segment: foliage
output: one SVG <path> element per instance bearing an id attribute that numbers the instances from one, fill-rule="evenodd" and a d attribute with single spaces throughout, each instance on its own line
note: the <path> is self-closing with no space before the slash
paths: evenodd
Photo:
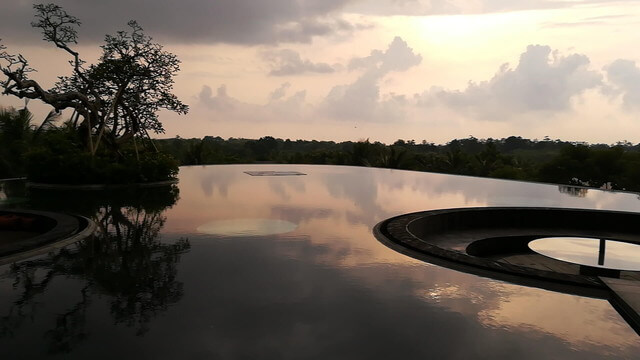
<path id="1" fill-rule="evenodd" d="M 562 150 L 560 154 L 542 166 L 539 173 L 541 180 L 569 184 L 612 188 L 617 189 L 638 189 L 640 185 L 640 173 L 638 169 L 640 162 L 640 153 L 628 151 L 622 146 L 616 146 L 609 148 L 592 148 L 585 145 L 569 145 Z"/>
<path id="2" fill-rule="evenodd" d="M 170 180 L 175 178 L 178 172 L 177 162 L 171 157 L 165 154 L 146 151 L 139 154 L 139 160 L 134 152 L 127 151 L 117 158 L 102 153 L 92 156 L 85 152 L 79 152 L 71 146 L 65 149 L 61 146 L 57 146 L 60 151 L 53 151 L 49 148 L 39 147 L 26 154 L 27 174 L 30 181 L 47 183 L 68 184 L 114 184 L 141 183 Z"/>
<path id="3" fill-rule="evenodd" d="M 190 165 L 263 162 L 270 163 L 326 164 L 380 167 L 534 181 L 541 181 L 571 185 L 606 187 L 617 189 L 640 190 L 640 146 L 625 142 L 614 145 L 574 143 L 548 139 L 531 140 L 513 136 L 501 139 L 478 139 L 474 137 L 453 140 L 443 146 L 423 141 L 419 144 L 413 140 L 398 140 L 391 145 L 366 140 L 357 142 L 308 141 L 273 138 L 269 136 L 257 140 L 232 138 L 225 140 L 219 137 L 208 136 L 201 139 L 166 139 L 157 141 L 159 147 L 179 160 L 182 165 Z"/>
<path id="4" fill-rule="evenodd" d="M 0 108 L 0 147 L 0 178 L 4 178 L 24 175 L 24 161 L 23 156 L 27 150 L 33 134 L 32 119 L 32 114 L 25 110 L 5 109 Z"/>
<path id="5" fill-rule="evenodd" d="M 109 151 L 100 151 L 94 156 L 87 152 L 82 151 L 83 143 L 80 135 L 73 128 L 68 121 L 59 126 L 55 123 L 56 115 L 52 113 L 44 120 L 41 126 L 36 129 L 31 125 L 33 116 L 28 110 L 0 109 L 0 178 L 15 177 L 27 175 L 31 181 L 50 183 L 73 184 L 118 184 L 151 182 L 176 179 L 179 164 L 171 156 L 159 152 L 142 139 L 138 139 L 141 147 L 131 141 L 123 145 L 117 154 Z"/>

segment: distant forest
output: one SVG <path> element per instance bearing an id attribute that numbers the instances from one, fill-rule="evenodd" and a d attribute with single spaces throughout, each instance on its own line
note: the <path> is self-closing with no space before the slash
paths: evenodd
<path id="1" fill-rule="evenodd" d="M 615 145 L 578 143 L 551 139 L 531 140 L 513 136 L 501 139 L 478 139 L 474 137 L 453 140 L 443 146 L 424 141 L 417 143 L 413 140 L 398 140 L 391 145 L 367 141 L 350 142 L 316 141 L 282 139 L 266 136 L 257 140 L 206 136 L 201 139 L 184 139 L 179 137 L 155 141 L 159 149 L 170 154 L 183 165 L 254 163 L 319 164 L 365 166 L 456 174 L 543 182 L 624 190 L 640 191 L 640 144 L 634 145 L 628 142 L 621 142 Z"/>

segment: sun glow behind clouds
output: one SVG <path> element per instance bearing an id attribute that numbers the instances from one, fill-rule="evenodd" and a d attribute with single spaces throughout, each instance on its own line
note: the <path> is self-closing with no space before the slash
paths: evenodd
<path id="1" fill-rule="evenodd" d="M 536 12 L 528 12 L 524 13 L 489 14 L 481 15 L 464 15 L 442 16 L 419 17 L 414 19 L 419 29 L 419 32 L 426 34 L 431 42 L 439 44 L 449 44 L 453 42 L 465 42 L 465 40 L 483 38 L 493 38 L 521 32 L 535 22 L 536 18 Z"/>
<path id="2" fill-rule="evenodd" d="M 352 12 L 334 14 L 353 26 L 350 32 L 332 32 L 314 38 L 308 43 L 237 43 L 213 42 L 207 43 L 161 42 L 182 60 L 182 71 L 176 79 L 175 94 L 191 106 L 191 113 L 183 118 L 168 112 L 159 114 L 167 130 L 166 136 L 201 137 L 205 135 L 244 137 L 272 136 L 310 139 L 355 140 L 362 138 L 391 142 L 398 138 L 424 137 L 431 141 L 445 142 L 455 137 L 498 137 L 516 135 L 534 138 L 546 135 L 567 140 L 615 142 L 628 134 L 640 134 L 640 123 L 634 115 L 621 107 L 619 99 L 612 99 L 595 88 L 571 98 L 573 106 L 567 110 L 544 115 L 523 113 L 501 123 L 484 124 L 477 116 L 461 113 L 458 108 L 443 104 L 415 106 L 416 94 L 428 93 L 433 87 L 452 92 L 465 92 L 469 83 L 490 82 L 506 62 L 512 70 L 518 66 L 519 59 L 530 44 L 548 46 L 552 51 L 549 59 L 577 54 L 589 57 L 588 69 L 606 74 L 601 70 L 618 59 L 640 62 L 640 47 L 636 47 L 640 8 L 634 1 L 608 2 L 559 6 L 548 9 L 479 13 L 490 10 L 484 1 L 467 1 L 453 2 L 463 15 L 386 16 L 391 13 L 416 15 L 418 11 L 391 12 L 389 6 L 419 6 L 416 1 L 389 0 L 376 5 L 377 12 Z M 405 70 L 387 72 L 369 89 L 377 103 L 394 104 L 389 114 L 377 112 L 378 118 L 365 117 L 349 122 L 339 121 L 317 110 L 334 87 L 355 84 L 368 69 L 348 69 L 351 59 L 371 56 L 371 51 L 385 51 L 395 37 L 400 37 L 423 61 Z M 47 44 L 42 47 L 22 46 L 17 38 L 4 41 L 13 49 L 23 51 L 39 71 L 32 76 L 49 82 L 65 68 L 67 58 Z M 223 87 L 236 108 L 224 112 L 213 110 L 198 97 L 205 85 L 214 91 Z M 269 61 L 269 54 L 293 54 L 306 69 L 331 69 L 330 72 L 307 71 L 296 73 L 281 71 Z M 30 105 L 40 120 L 50 110 L 34 101 Z M 511 9 L 539 3 L 533 1 L 515 5 L 500 1 L 490 1 L 494 9 L 506 3 Z M 22 106 L 22 100 L 0 96 L 0 105 Z M 271 93 L 279 89 L 287 90 L 277 103 L 272 100 Z M 81 55 L 92 57 L 97 51 L 92 44 L 91 51 L 82 48 Z M 553 129 L 539 119 L 553 119 Z M 163 33 L 156 30 L 148 35 L 161 38 Z M 599 130 L 604 120 L 609 126 L 606 132 Z M 423 14 L 435 12 L 426 5 Z M 80 32 L 86 34 L 89 23 Z M 544 4 L 557 5 L 559 0 Z M 287 107 L 295 102 L 293 111 Z"/>

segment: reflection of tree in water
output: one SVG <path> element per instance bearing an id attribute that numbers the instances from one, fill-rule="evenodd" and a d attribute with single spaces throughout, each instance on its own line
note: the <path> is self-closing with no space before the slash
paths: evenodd
<path id="1" fill-rule="evenodd" d="M 93 218 L 99 227 L 95 236 L 39 258 L 12 264 L 9 274 L 13 279 L 13 288 L 23 293 L 2 319 L 0 336 L 9 336 L 27 319 L 37 316 L 36 310 L 41 297 L 56 277 L 83 281 L 79 301 L 64 312 L 56 316 L 54 328 L 46 331 L 46 336 L 51 342 L 49 350 L 53 352 L 67 352 L 89 335 L 85 326 L 90 305 L 95 298 L 106 296 L 109 302 L 111 314 L 116 323 L 135 328 L 138 335 L 142 335 L 149 330 L 149 322 L 156 316 L 181 299 L 184 293 L 182 283 L 176 281 L 177 267 L 181 254 L 189 250 L 190 245 L 187 239 L 181 239 L 173 243 L 162 243 L 158 236 L 166 220 L 164 210 L 174 204 L 178 197 L 177 187 L 121 194 L 107 194 L 88 204 L 86 198 L 76 204 L 72 201 L 66 203 L 68 208 L 84 214 L 89 209 L 94 209 Z M 44 208 L 52 202 L 60 204 L 62 193 L 32 194 L 32 201 Z"/>
<path id="2" fill-rule="evenodd" d="M 583 187 L 567 186 L 563 185 L 559 185 L 558 188 L 559 192 L 570 195 L 570 196 L 581 197 L 585 197 L 588 193 L 588 189 Z"/>
<path id="3" fill-rule="evenodd" d="M 25 191 L 24 185 L 24 181 L 20 180 L 9 180 L 7 181 L 0 181 L 0 206 L 7 207 L 11 207 L 15 204 L 24 201 Z"/>

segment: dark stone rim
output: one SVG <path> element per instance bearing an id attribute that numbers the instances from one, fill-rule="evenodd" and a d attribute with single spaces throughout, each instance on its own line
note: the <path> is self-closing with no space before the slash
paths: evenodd
<path id="1" fill-rule="evenodd" d="M 377 224 L 373 231 L 376 238 L 389 248 L 420 260 L 467 273 L 529 286 L 578 295 L 602 298 L 609 298 L 608 287 L 596 276 L 578 275 L 542 270 L 500 262 L 492 259 L 472 256 L 465 252 L 446 248 L 437 245 L 437 236 L 464 231 L 468 237 L 470 232 L 479 231 L 478 240 L 493 237 L 529 237 L 534 238 L 552 235 L 573 236 L 602 235 L 633 243 L 640 243 L 640 214 L 628 212 L 595 210 L 539 207 L 485 207 L 481 208 L 462 208 L 433 210 L 406 214 L 387 219 Z M 617 222 L 614 230 L 604 224 L 611 223 L 614 218 Z M 582 219 L 578 222 L 570 220 Z"/>
<path id="2" fill-rule="evenodd" d="M 25 187 L 30 188 L 48 190 L 101 190 L 112 189 L 135 188 L 150 188 L 167 186 L 176 184 L 180 181 L 177 179 L 144 183 L 120 184 L 53 184 L 47 183 L 27 182 Z"/>
<path id="3" fill-rule="evenodd" d="M 32 237 L 0 246 L 0 264 L 8 263 L 7 259 L 20 258 L 24 258 L 24 256 L 20 256 L 28 253 L 30 257 L 46 251 L 56 244 L 67 243 L 71 240 L 76 241 L 89 236 L 96 230 L 96 224 L 91 220 L 81 216 L 50 212 L 30 210 L 12 210 L 0 210 L 0 215 L 6 214 L 25 215 L 37 218 L 40 221 L 46 223 L 44 230 L 37 235 Z"/>
<path id="4" fill-rule="evenodd" d="M 633 243 L 640 243 L 640 213 L 581 209 L 526 207 L 486 207 L 484 208 L 469 208 L 447 209 L 419 212 L 402 215 L 380 222 L 372 229 L 376 238 L 391 249 L 420 260 L 455 270 L 502 281 L 574 295 L 598 298 L 608 300 L 628 324 L 640 335 L 640 312 L 637 306 L 627 302 L 629 296 L 634 297 L 635 293 L 613 287 L 606 283 L 612 280 L 604 276 L 577 275 L 543 270 L 503 263 L 487 258 L 471 256 L 467 254 L 468 246 L 462 251 L 444 248 L 436 245 L 430 240 L 437 239 L 438 233 L 452 232 L 455 238 L 455 230 L 462 227 L 469 242 L 469 230 L 480 230 L 481 235 L 476 241 L 487 240 L 504 241 L 510 239 L 519 242 L 526 242 L 538 237 L 544 237 L 563 229 L 560 234 L 568 236 L 585 236 L 585 232 L 605 236 L 613 234 L 615 239 Z M 418 226 L 421 219 L 439 220 L 451 215 L 450 221 L 435 221 L 429 226 Z M 500 223 L 504 227 L 505 219 L 515 221 L 517 226 L 507 229 L 500 229 Z M 591 220 L 578 226 L 567 226 L 567 220 Z M 614 230 L 602 224 L 612 220 L 617 220 Z M 529 215 L 544 215 L 536 218 L 536 222 L 526 221 Z M 638 281 L 626 280 L 634 287 L 638 288 Z M 551 225 L 562 225 L 546 229 Z M 489 224 L 483 223 L 490 218 Z M 486 234 L 498 235 L 492 237 Z"/>

